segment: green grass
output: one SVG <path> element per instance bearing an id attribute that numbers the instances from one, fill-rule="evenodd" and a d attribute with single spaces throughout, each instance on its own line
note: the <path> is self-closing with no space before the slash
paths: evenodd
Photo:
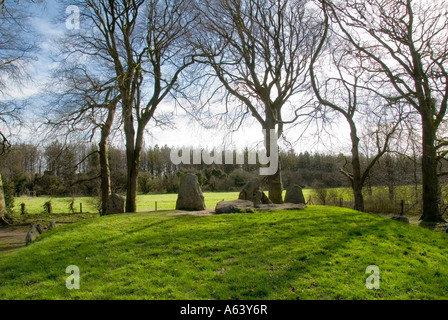
<path id="1" fill-rule="evenodd" d="M 83 213 L 98 213 L 98 200 L 94 197 L 78 197 L 74 198 L 68 197 L 20 197 L 15 199 L 15 208 L 16 216 L 20 211 L 20 204 L 25 203 L 27 213 L 31 215 L 38 215 L 43 213 L 44 211 L 43 207 L 44 203 L 51 200 L 54 214 L 68 213 L 72 199 L 74 203 L 75 212 L 80 212 L 80 204 L 82 204 L 82 209 Z M 155 211 L 155 202 L 157 202 L 157 210 L 174 210 L 177 198 L 177 194 L 152 194 L 148 195 L 137 195 L 137 212 L 144 212 Z M 222 200 L 233 200 L 238 198 L 238 192 L 211 193 L 204 193 L 204 199 L 207 207 L 213 209 L 216 205 L 216 203 Z"/>
<path id="2" fill-rule="evenodd" d="M 21 203 L 25 203 L 27 213 L 30 215 L 42 215 L 44 211 L 43 207 L 44 203 L 51 200 L 54 214 L 56 215 L 69 212 L 69 207 L 71 202 L 74 201 L 74 208 L 76 213 L 80 213 L 80 204 L 82 204 L 82 209 L 83 213 L 98 213 L 98 199 L 94 197 L 77 197 L 73 198 L 69 197 L 51 197 L 47 196 L 37 197 L 27 197 L 23 196 L 15 199 L 15 208 L 14 206 L 15 215 L 20 215 L 20 207 Z M 177 194 L 141 194 L 137 196 L 137 212 L 144 212 L 155 211 L 156 201 L 157 203 L 157 210 L 174 210 L 175 208 L 177 198 Z M 218 202 L 224 200 L 234 200 L 238 198 L 239 192 L 203 192 L 205 203 L 208 209 L 213 210 Z M 305 198 L 310 193 L 309 189 L 304 191 Z"/>
<path id="3" fill-rule="evenodd" d="M 157 202 L 157 210 L 174 210 L 176 205 L 177 194 L 152 194 L 148 195 L 137 195 L 137 211 L 142 212 L 155 211 L 155 202 Z M 234 200 L 238 198 L 239 192 L 203 192 L 204 200 L 207 208 L 213 210 L 218 202 L 224 200 Z"/>
<path id="4" fill-rule="evenodd" d="M 93 197 L 52 197 L 48 196 L 36 197 L 30 197 L 22 196 L 15 199 L 15 205 L 12 216 L 14 223 L 25 225 L 36 223 L 41 223 L 48 224 L 50 220 L 54 220 L 58 223 L 70 223 L 79 221 L 87 218 L 98 217 L 99 198 Z M 175 210 L 177 194 L 141 194 L 137 196 L 137 212 L 152 212 L 156 211 L 156 201 L 157 203 L 157 211 Z M 207 210 L 213 211 L 218 202 L 224 200 L 234 200 L 238 198 L 239 192 L 204 192 L 203 194 Z M 52 215 L 44 212 L 44 203 L 51 200 L 53 211 Z M 21 216 L 21 204 L 24 203 L 26 208 L 26 214 Z M 70 212 L 70 203 L 74 201 L 74 212 Z M 304 189 L 304 195 L 310 192 Z"/>
<path id="5" fill-rule="evenodd" d="M 82 204 L 82 213 L 91 213 L 98 212 L 97 205 L 97 200 L 93 197 L 77 197 L 73 198 L 69 197 L 49 197 L 51 196 L 32 197 L 23 196 L 14 199 L 14 211 L 16 214 L 20 214 L 21 206 L 22 202 L 25 204 L 26 212 L 33 215 L 38 214 L 44 214 L 44 205 L 47 201 L 51 201 L 54 214 L 69 213 L 70 202 L 74 201 L 74 209 L 76 213 L 79 213 L 81 209 L 80 204 Z"/>
<path id="6" fill-rule="evenodd" d="M 175 215 L 170 212 L 126 214 L 92 218 L 57 228 L 44 234 L 30 246 L 22 248 L 0 260 L 0 299 L 448 299 L 448 238 L 443 234 L 373 215 L 342 208 L 310 206 L 306 210 L 201 216 Z M 68 265 L 77 265 L 80 271 L 80 290 L 68 290 L 64 284 L 68 275 L 65 271 Z M 370 264 L 380 268 L 380 290 L 366 290 L 365 282 L 368 276 L 365 271 Z"/>

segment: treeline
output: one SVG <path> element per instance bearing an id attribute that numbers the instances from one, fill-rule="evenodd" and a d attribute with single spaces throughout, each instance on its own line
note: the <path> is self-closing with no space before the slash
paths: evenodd
<path id="1" fill-rule="evenodd" d="M 100 171 L 98 149 L 96 145 L 65 145 L 56 141 L 43 148 L 30 144 L 19 144 L 14 146 L 8 154 L 0 158 L 0 168 L 6 191 L 15 196 L 25 195 L 38 196 L 42 195 L 59 196 L 78 196 L 83 195 L 98 196 L 100 188 Z M 259 165 L 243 164 L 211 164 L 173 164 L 170 157 L 171 148 L 167 146 L 160 147 L 156 145 L 143 150 L 138 184 L 140 193 L 174 193 L 178 191 L 180 175 L 185 172 L 196 173 L 204 191 L 237 191 L 253 177 L 259 177 Z M 341 167 L 350 172 L 349 158 L 342 154 L 327 154 L 291 151 L 280 151 L 284 189 L 294 183 L 310 188 L 327 188 L 350 187 L 349 181 L 340 171 Z M 391 154 L 383 157 L 374 168 L 367 182 L 367 188 L 374 186 L 388 186 L 392 197 L 394 186 L 420 184 L 420 158 Z M 126 171 L 125 150 L 111 147 L 109 153 L 112 191 L 125 194 L 126 188 Z M 362 163 L 368 163 L 368 157 L 362 156 Z M 248 149 L 242 151 L 247 160 Z"/>

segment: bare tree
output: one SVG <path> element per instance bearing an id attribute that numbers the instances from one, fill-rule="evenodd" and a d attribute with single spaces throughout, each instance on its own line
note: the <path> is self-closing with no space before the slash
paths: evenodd
<path id="1" fill-rule="evenodd" d="M 402 121 L 402 112 L 399 105 L 391 106 L 383 96 L 387 94 L 388 88 L 376 88 L 372 83 L 374 78 L 365 65 L 366 61 L 362 56 L 358 55 L 350 43 L 339 37 L 331 28 L 328 15 L 325 10 L 325 32 L 311 62 L 310 72 L 312 88 L 320 104 L 340 114 L 347 122 L 350 129 L 351 149 L 350 170 L 346 169 L 348 159 L 340 171 L 350 180 L 355 200 L 354 209 L 364 212 L 363 188 L 374 166 L 378 161 L 388 150 L 390 142 Z M 367 135 L 369 139 L 369 149 L 373 149 L 373 155 L 368 157 L 368 163 L 362 165 L 361 161 L 360 138 L 360 127 L 367 127 Z M 327 44 L 327 50 L 324 51 L 324 44 Z"/>
<path id="2" fill-rule="evenodd" d="M 276 139 L 282 136 L 284 126 L 296 121 L 309 101 L 291 102 L 293 96 L 304 92 L 307 84 L 307 72 L 312 53 L 321 35 L 320 25 L 314 18 L 312 9 L 307 0 L 223 0 L 221 1 L 212 1 L 199 5 L 204 32 L 197 44 L 205 57 L 203 61 L 212 68 L 213 74 L 228 93 L 243 105 L 242 114 L 251 114 L 266 131 L 265 144 L 268 155 L 270 157 L 270 130 L 275 130 Z M 269 179 L 269 198 L 275 203 L 283 203 L 282 192 L 281 166 Z M 285 111 L 287 105 L 292 107 Z"/>
<path id="3" fill-rule="evenodd" d="M 126 110 L 123 103 L 123 115 L 128 164 L 128 178 L 126 211 L 131 212 L 136 212 L 136 197 L 138 185 L 138 173 L 140 165 L 140 160 L 143 144 L 145 129 L 150 120 L 154 118 L 155 111 L 160 104 L 173 90 L 179 83 L 179 78 L 184 70 L 194 64 L 195 52 L 189 42 L 189 38 L 198 21 L 197 16 L 192 10 L 192 2 L 188 0 L 174 1 L 167 0 L 161 1 L 153 0 L 148 2 L 147 7 L 145 35 L 145 48 L 143 60 L 139 62 L 142 68 L 136 79 L 136 91 L 134 97 L 134 110 L 137 127 L 134 131 L 134 117 L 130 110 Z"/>
<path id="4" fill-rule="evenodd" d="M 21 108 L 17 103 L 8 98 L 10 92 L 14 90 L 19 91 L 21 86 L 27 75 L 27 64 L 34 59 L 33 53 L 36 51 L 35 39 L 32 38 L 33 32 L 29 24 L 29 15 L 24 3 L 6 3 L 3 1 L 0 5 L 0 109 L 0 152 L 4 153 L 10 146 L 8 138 L 9 125 L 13 122 L 19 120 Z"/>
<path id="5" fill-rule="evenodd" d="M 422 160 L 423 204 L 423 214 L 421 219 L 425 221 L 437 221 L 441 220 L 439 213 L 439 188 L 437 170 L 436 139 L 438 130 L 447 110 L 448 92 L 448 74 L 447 70 L 448 56 L 448 17 L 446 7 L 443 1 L 381 0 L 351 0 L 344 2 L 324 0 L 324 5 L 345 39 L 351 43 L 360 54 L 370 61 L 369 70 L 377 72 L 385 84 L 391 85 L 396 92 L 390 100 L 402 100 L 409 104 L 419 113 L 421 120 L 423 155 Z"/>
<path id="6" fill-rule="evenodd" d="M 32 31 L 28 23 L 29 16 L 24 3 L 6 3 L 3 0 L 0 4 L 0 102 L 0 154 L 5 153 L 11 146 L 8 137 L 8 130 L 11 123 L 20 119 L 20 106 L 15 102 L 7 98 L 8 96 L 8 91 L 19 88 L 27 74 L 27 63 L 34 58 L 32 54 L 36 49 L 35 40 L 30 35 Z M 0 174 L 0 222 L 7 222 L 5 217 L 6 211 L 2 183 Z"/>
<path id="7" fill-rule="evenodd" d="M 191 12 L 191 1 L 151 0 L 147 1 L 139 0 L 127 1 L 85 0 L 77 3 L 85 8 L 82 18 L 84 29 L 76 35 L 78 39 L 69 50 L 97 60 L 101 59 L 113 73 L 114 84 L 120 97 L 119 102 L 125 137 L 127 162 L 127 183 L 126 212 L 135 212 L 140 160 L 146 126 L 153 117 L 158 106 L 170 94 L 177 84 L 182 71 L 194 63 L 194 53 L 186 41 L 197 19 Z"/>
<path id="8" fill-rule="evenodd" d="M 115 115 L 121 98 L 116 86 L 115 79 L 106 68 L 100 68 L 102 64 L 95 64 L 93 60 L 87 65 L 82 65 L 77 56 L 72 54 L 70 60 L 66 59 L 54 73 L 50 83 L 50 90 L 48 94 L 52 98 L 47 106 L 47 120 L 46 124 L 52 132 L 52 137 L 56 133 L 60 133 L 68 140 L 77 136 L 82 141 L 84 137 L 92 141 L 97 131 L 100 131 L 99 142 L 99 156 L 100 172 L 97 178 L 101 178 L 101 215 L 108 215 L 107 203 L 111 192 L 108 146 L 108 140 L 115 121 Z M 67 40 L 73 41 L 70 37 L 61 42 L 62 49 Z M 88 71 L 90 69 L 96 71 L 102 78 Z M 93 153 L 89 153 L 82 161 L 87 160 Z M 64 48 L 61 52 L 64 56 Z"/>

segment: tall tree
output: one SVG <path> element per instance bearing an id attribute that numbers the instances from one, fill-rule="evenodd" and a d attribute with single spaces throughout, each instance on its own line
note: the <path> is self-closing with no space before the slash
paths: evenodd
<path id="1" fill-rule="evenodd" d="M 20 107 L 15 103 L 7 98 L 8 93 L 19 88 L 27 74 L 27 62 L 33 59 L 33 53 L 36 49 L 35 40 L 31 37 L 32 31 L 29 24 L 29 11 L 24 3 L 6 3 L 3 0 L 0 4 L 0 109 L 0 154 L 5 153 L 10 146 L 7 129 L 11 122 L 20 119 Z M 3 191 L 3 187 L 0 173 L 0 222 L 7 222 L 5 217 L 6 209 Z"/>
<path id="2" fill-rule="evenodd" d="M 126 212 L 136 212 L 136 198 L 138 183 L 138 175 L 145 130 L 149 122 L 153 117 L 158 106 L 172 91 L 179 79 L 180 73 L 194 62 L 192 48 L 188 44 L 187 39 L 197 19 L 191 12 L 191 1 L 187 0 L 174 1 L 166 0 L 119 0 L 115 1 L 99 0 L 85 0 L 80 3 L 87 8 L 83 13 L 82 21 L 92 27 L 92 32 L 80 33 L 79 37 L 85 42 L 83 48 L 74 48 L 89 56 L 98 56 L 107 61 L 114 72 L 116 84 L 120 97 L 121 113 L 126 144 L 127 168 L 127 183 Z"/>
<path id="3" fill-rule="evenodd" d="M 323 4 L 345 39 L 351 43 L 360 54 L 370 61 L 369 70 L 377 72 L 384 82 L 393 86 L 395 93 L 390 99 L 396 101 L 400 99 L 411 105 L 421 118 L 423 156 L 422 160 L 423 212 L 421 219 L 425 221 L 440 221 L 439 208 L 439 188 L 437 170 L 436 140 L 439 127 L 447 111 L 448 93 L 448 17 L 444 1 L 380 0 L 349 0 L 345 2 L 323 0 Z"/>
<path id="4" fill-rule="evenodd" d="M 91 62 L 87 65 L 82 65 L 70 49 L 65 53 L 63 48 L 62 55 L 68 54 L 72 59 L 69 64 L 67 60 L 55 71 L 52 81 L 58 84 L 52 84 L 50 106 L 47 107 L 48 124 L 53 133 L 60 132 L 67 137 L 80 137 L 80 132 L 90 140 L 94 139 L 95 133 L 99 130 L 99 141 L 98 145 L 100 172 L 98 176 L 94 176 L 93 179 L 100 177 L 101 181 L 101 215 L 107 215 L 108 201 L 111 191 L 108 145 L 108 140 L 113 128 L 116 113 L 120 99 L 120 95 L 115 84 L 115 78 L 109 74 L 107 68 L 100 69 L 100 65 Z M 88 71 L 91 67 L 97 71 L 102 70 L 101 77 L 94 73 Z M 94 154 L 95 150 L 81 159 L 81 163 Z M 66 40 L 61 43 L 66 44 Z"/>
<path id="5" fill-rule="evenodd" d="M 365 59 L 361 56 L 356 54 L 352 45 L 345 40 L 340 38 L 330 27 L 329 18 L 323 6 L 325 17 L 325 33 L 312 59 L 310 70 L 311 84 L 314 92 L 320 104 L 336 112 L 344 118 L 349 126 L 351 145 L 351 170 L 346 169 L 348 160 L 340 170 L 350 181 L 354 195 L 354 210 L 364 211 L 363 188 L 373 167 L 378 161 L 389 149 L 390 142 L 402 121 L 402 105 L 392 105 L 382 97 L 388 94 L 388 87 L 378 88 L 372 84 L 374 77 L 367 69 Z M 363 125 L 368 127 L 369 143 L 373 148 L 373 156 L 369 157 L 367 163 L 363 166 L 361 161 L 360 138 L 360 129 Z M 328 50 L 323 50 L 326 43 Z"/>
<path id="6" fill-rule="evenodd" d="M 242 115 L 251 114 L 266 131 L 265 144 L 268 157 L 270 152 L 271 130 L 275 130 L 274 142 L 281 136 L 285 125 L 296 121 L 306 103 L 293 103 L 291 97 L 304 92 L 307 81 L 307 73 L 313 50 L 319 41 L 321 34 L 320 24 L 313 18 L 313 12 L 308 0 L 221 0 L 198 5 L 204 30 L 197 44 L 205 57 L 203 61 L 211 67 L 215 76 L 228 93 L 243 105 Z M 282 189 L 281 166 L 269 179 L 269 198 L 275 203 L 282 203 Z"/>

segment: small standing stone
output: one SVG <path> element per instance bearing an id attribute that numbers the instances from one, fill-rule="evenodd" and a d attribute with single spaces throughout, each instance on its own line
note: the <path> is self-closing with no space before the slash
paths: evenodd
<path id="1" fill-rule="evenodd" d="M 48 225 L 48 230 L 51 230 L 55 228 L 56 227 L 56 223 L 55 220 L 51 220 L 49 226 Z"/>
<path id="2" fill-rule="evenodd" d="M 305 202 L 302 189 L 299 185 L 295 184 L 291 184 L 287 189 L 284 202 L 287 203 L 304 204 Z"/>
<path id="3" fill-rule="evenodd" d="M 400 215 L 397 215 L 391 218 L 394 220 L 399 221 L 409 224 L 409 219 L 405 217 Z"/>
<path id="4" fill-rule="evenodd" d="M 36 239 L 44 230 L 42 225 L 40 224 L 33 224 L 27 234 L 25 240 L 27 245 Z"/>
<path id="5" fill-rule="evenodd" d="M 205 210 L 206 208 L 203 195 L 196 175 L 189 173 L 185 173 L 181 178 L 178 196 L 176 203 L 176 210 L 183 210 L 196 211 Z"/>
<path id="6" fill-rule="evenodd" d="M 260 182 L 257 178 L 253 178 L 245 185 L 239 195 L 239 199 L 242 200 L 248 200 L 253 202 L 255 207 L 259 206 L 261 204 L 270 204 L 272 203 L 266 195 L 265 195 L 260 186 Z"/>

